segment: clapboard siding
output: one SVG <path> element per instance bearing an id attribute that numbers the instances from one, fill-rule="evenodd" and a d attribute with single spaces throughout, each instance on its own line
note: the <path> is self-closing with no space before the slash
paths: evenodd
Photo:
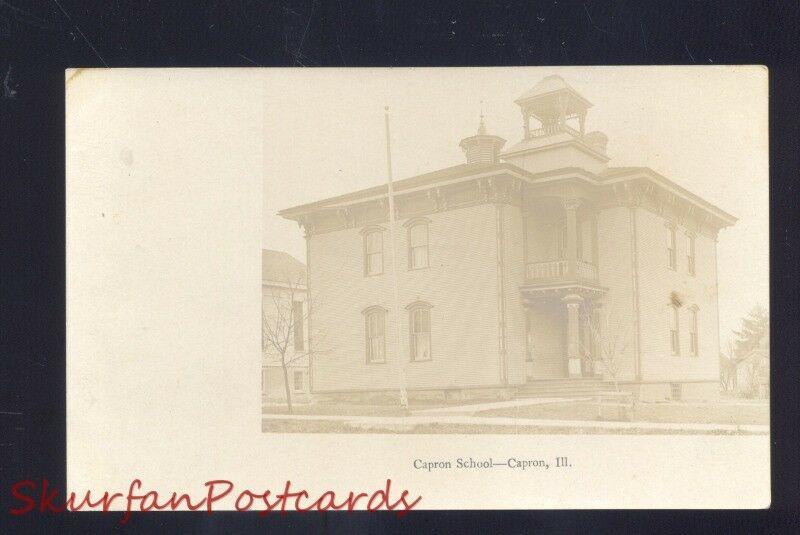
<path id="1" fill-rule="evenodd" d="M 598 237 L 598 275 L 600 284 L 609 289 L 603 300 L 603 314 L 607 315 L 610 332 L 606 336 L 617 336 L 621 341 L 618 345 L 620 350 L 618 357 L 619 367 L 618 380 L 634 380 L 636 375 L 636 340 L 633 275 L 633 255 L 631 213 L 629 208 L 622 206 L 603 209 L 598 215 L 597 225 Z"/>
<path id="2" fill-rule="evenodd" d="M 396 237 L 400 303 L 401 354 L 406 366 L 407 387 L 412 388 L 450 388 L 498 385 L 501 379 L 498 331 L 497 213 L 495 205 L 485 204 L 429 214 L 429 269 L 407 270 L 407 230 L 398 222 Z M 309 241 L 309 286 L 315 311 L 311 321 L 314 344 L 313 372 L 315 392 L 395 389 L 399 386 L 396 362 L 397 349 L 389 248 L 390 242 L 388 228 L 384 233 L 384 274 L 365 278 L 363 263 L 363 238 L 359 227 L 310 236 Z M 430 362 L 409 362 L 408 317 L 405 306 L 418 300 L 431 304 L 432 358 Z M 376 305 L 386 308 L 386 364 L 366 364 L 363 309 Z"/>
<path id="3" fill-rule="evenodd" d="M 508 383 L 512 385 L 524 383 L 526 379 L 525 360 L 525 311 L 522 303 L 520 288 L 525 283 L 525 272 L 523 239 L 524 239 L 522 214 L 519 207 L 502 205 L 502 225 L 504 240 L 503 250 L 504 254 L 504 292 L 506 319 L 506 355 L 508 369 L 507 374 Z"/>
<path id="4" fill-rule="evenodd" d="M 640 258 L 639 266 L 640 280 L 640 301 L 642 320 L 641 328 L 643 369 L 643 380 L 649 381 L 717 380 L 719 376 L 719 345 L 717 320 L 716 240 L 702 234 L 697 234 L 695 243 L 696 265 L 695 276 L 688 275 L 686 228 L 677 227 L 677 270 L 668 268 L 667 237 L 666 219 L 645 209 L 637 209 Z M 671 353 L 667 315 L 671 292 L 677 292 L 685 302 L 679 310 L 680 326 L 680 356 L 675 356 Z M 695 357 L 690 356 L 689 322 L 690 318 L 689 308 L 692 304 L 698 307 L 699 356 Z"/>

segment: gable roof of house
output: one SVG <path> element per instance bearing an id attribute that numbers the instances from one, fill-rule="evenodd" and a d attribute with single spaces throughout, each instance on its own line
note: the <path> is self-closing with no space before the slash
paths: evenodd
<path id="1" fill-rule="evenodd" d="M 281 251 L 262 249 L 262 282 L 268 282 L 289 283 L 302 285 L 306 285 L 306 268 L 305 264 L 289 254 Z"/>

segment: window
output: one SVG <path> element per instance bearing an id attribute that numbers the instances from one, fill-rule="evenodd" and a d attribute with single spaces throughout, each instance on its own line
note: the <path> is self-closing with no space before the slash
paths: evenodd
<path id="1" fill-rule="evenodd" d="M 557 243 L 557 256 L 560 261 L 566 258 L 568 235 L 568 231 L 567 227 L 566 222 L 562 222 L 558 228 L 557 233 L 556 239 Z"/>
<path id="2" fill-rule="evenodd" d="M 691 275 L 695 275 L 695 237 L 692 235 L 687 235 L 687 255 L 688 273 Z"/>
<path id="3" fill-rule="evenodd" d="M 533 322 L 530 314 L 526 314 L 526 353 L 525 362 L 533 362 L 534 359 L 535 343 L 533 332 Z"/>
<path id="4" fill-rule="evenodd" d="M 304 379 L 304 375 L 302 371 L 293 371 L 293 390 L 300 392 L 304 390 L 304 385 L 303 387 Z"/>
<path id="5" fill-rule="evenodd" d="M 676 234 L 675 226 L 667 226 L 667 241 L 668 263 L 670 269 L 676 270 L 677 266 Z"/>
<path id="6" fill-rule="evenodd" d="M 411 224 L 408 229 L 409 249 L 409 268 L 412 269 L 428 268 L 428 225 L 426 221 L 418 221 Z"/>
<path id="7" fill-rule="evenodd" d="M 379 307 L 374 307 L 365 311 L 365 319 L 366 359 L 367 363 L 385 363 L 385 310 Z"/>
<path id="8" fill-rule="evenodd" d="M 430 305 L 423 303 L 417 303 L 409 307 L 410 354 L 411 360 L 416 362 L 423 361 L 427 361 L 431 359 L 431 339 L 430 316 Z"/>
<path id="9" fill-rule="evenodd" d="M 698 339 L 697 309 L 693 307 L 690 311 L 690 356 L 698 356 L 699 352 Z"/>
<path id="10" fill-rule="evenodd" d="M 381 229 L 375 229 L 367 232 L 364 236 L 364 267 L 365 275 L 369 276 L 374 275 L 378 275 L 383 273 L 383 234 Z"/>
<path id="11" fill-rule="evenodd" d="M 668 315 L 670 339 L 670 347 L 673 355 L 680 355 L 679 336 L 679 326 L 678 307 L 673 304 L 668 307 Z"/>
<path id="12" fill-rule="evenodd" d="M 671 399 L 675 401 L 680 401 L 682 396 L 682 385 L 679 383 L 670 383 L 670 389 Z"/>
<path id="13" fill-rule="evenodd" d="M 303 303 L 300 301 L 293 301 L 292 306 L 292 318 L 293 340 L 295 350 L 304 350 L 304 324 Z"/>

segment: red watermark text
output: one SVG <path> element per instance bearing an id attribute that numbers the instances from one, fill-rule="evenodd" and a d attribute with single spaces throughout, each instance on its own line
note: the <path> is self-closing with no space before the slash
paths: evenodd
<path id="1" fill-rule="evenodd" d="M 205 481 L 203 491 L 195 496 L 174 492 L 167 494 L 145 489 L 141 480 L 133 479 L 126 492 L 82 493 L 71 492 L 60 498 L 58 490 L 44 478 L 39 482 L 31 480 L 20 481 L 11 486 L 11 493 L 15 502 L 10 509 L 10 514 L 18 516 L 34 513 L 55 513 L 85 511 L 122 512 L 120 524 L 128 523 L 133 512 L 143 512 L 173 510 L 206 511 L 209 515 L 227 498 L 236 511 L 258 511 L 262 517 L 272 512 L 349 511 L 361 509 L 373 512 L 382 510 L 393 511 L 401 518 L 421 502 L 422 496 L 411 499 L 409 490 L 392 493 L 392 479 L 387 479 L 383 487 L 374 491 L 341 493 L 326 491 L 314 496 L 306 490 L 293 490 L 291 481 L 286 481 L 283 489 L 277 493 L 267 490 L 237 489 L 233 482 L 224 479 Z"/>

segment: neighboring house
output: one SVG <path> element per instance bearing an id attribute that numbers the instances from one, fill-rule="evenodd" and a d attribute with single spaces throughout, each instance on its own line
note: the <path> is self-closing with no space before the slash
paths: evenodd
<path id="1" fill-rule="evenodd" d="M 286 355 L 288 378 L 293 403 L 308 401 L 309 393 L 308 370 L 308 304 L 306 280 L 306 268 L 304 264 L 287 253 L 269 250 L 262 250 L 262 306 L 263 320 L 271 325 L 273 329 L 284 329 L 288 342 Z M 286 390 L 280 353 L 269 345 L 263 351 L 262 374 L 262 396 L 265 400 L 282 401 L 286 399 Z"/>
<path id="2" fill-rule="evenodd" d="M 403 381 L 413 397 L 440 390 L 507 392 L 541 380 L 596 377 L 598 369 L 593 365 L 586 318 L 607 313 L 631 333 L 621 355 L 617 380 L 644 399 L 714 398 L 719 387 L 716 239 L 719 230 L 736 222 L 734 217 L 647 167 L 611 167 L 606 152 L 607 137 L 599 132 L 584 132 L 589 102 L 558 76 L 548 76 L 515 101 L 521 112 L 524 139 L 502 152 L 506 140 L 488 133 L 482 118 L 476 135 L 460 140 L 467 162 L 395 182 L 396 239 L 399 305 L 395 309 L 386 184 L 279 212 L 302 226 L 306 235 L 309 289 L 320 299 L 312 321 L 311 392 L 336 393 L 395 391 Z M 399 347 L 395 333 L 398 320 L 401 329 Z"/>
<path id="3" fill-rule="evenodd" d="M 736 376 L 735 383 L 737 391 L 748 396 L 764 398 L 769 398 L 770 353 L 768 335 L 763 337 L 757 348 L 752 351 L 745 357 L 737 361 L 736 366 Z"/>

